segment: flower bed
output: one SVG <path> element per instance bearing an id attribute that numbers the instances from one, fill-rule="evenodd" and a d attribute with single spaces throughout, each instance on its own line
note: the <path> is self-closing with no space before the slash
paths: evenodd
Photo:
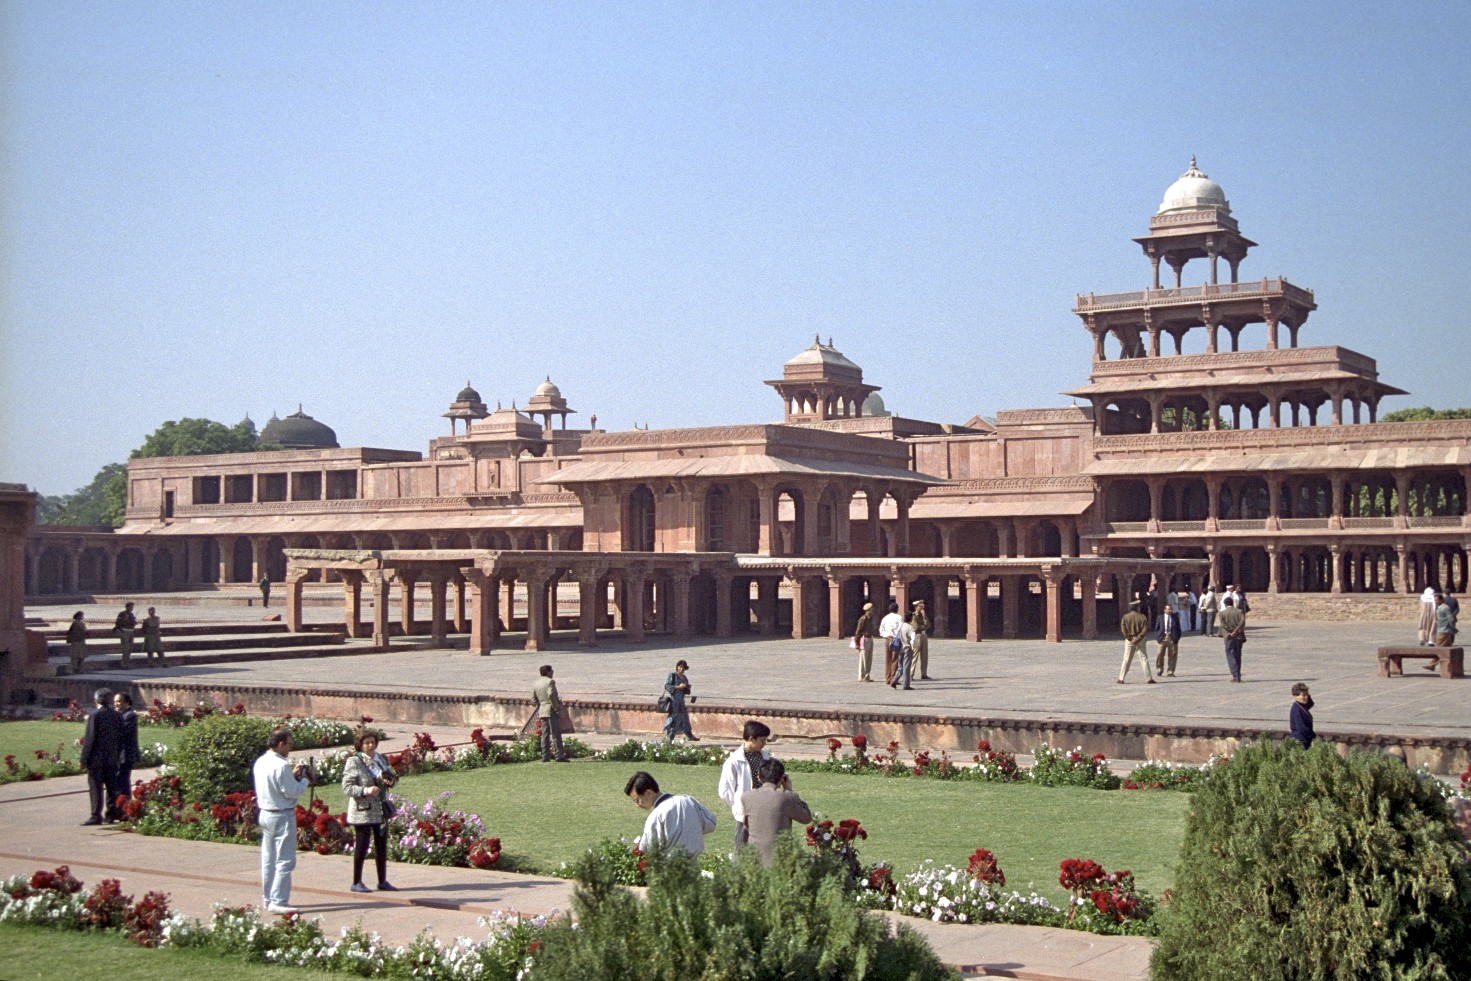
<path id="1" fill-rule="evenodd" d="M 246 961 L 304 967 L 362 977 L 417 978 L 426 981 L 515 981 L 525 976 L 549 926 L 558 916 L 528 918 L 499 912 L 478 921 L 488 934 L 485 940 L 458 939 L 445 944 L 426 932 L 407 945 L 390 945 L 359 928 L 344 928 L 338 940 L 326 937 L 318 920 L 306 920 L 294 915 L 266 921 L 251 906 L 233 907 L 218 903 L 208 923 L 170 912 L 167 895 L 152 891 L 136 902 L 122 893 L 118 880 L 103 880 L 88 894 L 65 866 L 9 880 L 0 886 L 0 922 L 65 929 L 121 932 L 143 946 L 191 948 Z"/>

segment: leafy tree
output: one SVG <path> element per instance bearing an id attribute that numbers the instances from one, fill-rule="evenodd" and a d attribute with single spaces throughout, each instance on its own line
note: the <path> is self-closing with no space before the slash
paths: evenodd
<path id="1" fill-rule="evenodd" d="M 1422 779 L 1397 760 L 1371 751 L 1340 757 L 1331 744 L 1320 743 L 1307 752 L 1295 743 L 1262 742 L 1243 750 L 1212 773 L 1193 797 L 1172 901 L 1163 905 L 1160 939 L 1150 966 L 1154 981 L 1200 981 L 1364 978 L 1449 981 L 1471 977 L 1471 871 L 1438 783 Z"/>
<path id="2" fill-rule="evenodd" d="M 208 454 L 249 452 L 280 448 L 259 441 L 254 423 L 247 418 L 231 427 L 208 419 L 185 418 L 166 422 L 145 438 L 144 443 L 129 454 L 130 459 Z M 53 525 L 78 525 L 120 527 L 124 520 L 127 491 L 127 469 L 124 463 L 111 463 L 103 467 L 88 486 L 68 495 L 43 499 L 38 508 L 38 523 Z"/>
<path id="3" fill-rule="evenodd" d="M 1378 418 L 1378 422 L 1403 422 L 1457 419 L 1471 419 L 1471 408 L 1435 409 L 1428 406 L 1423 407 L 1402 409 L 1390 412 Z"/>

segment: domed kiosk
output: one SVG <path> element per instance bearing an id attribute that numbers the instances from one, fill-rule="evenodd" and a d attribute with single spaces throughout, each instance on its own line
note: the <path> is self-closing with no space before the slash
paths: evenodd
<path id="1" fill-rule="evenodd" d="M 765 382 L 778 391 L 785 403 L 784 421 L 791 423 L 804 423 L 867 415 L 866 402 L 880 387 L 864 384 L 862 368 L 834 348 L 831 338 L 825 346 L 816 335 L 813 344 L 783 364 L 783 378 Z"/>
<path id="2" fill-rule="evenodd" d="M 1149 234 L 1133 240 L 1141 245 L 1153 267 L 1152 289 L 1161 289 L 1159 265 L 1163 260 L 1175 271 L 1174 288 L 1182 288 L 1183 267 L 1192 258 L 1207 258 L 1209 262 L 1209 285 L 1218 284 L 1218 258 L 1225 258 L 1230 266 L 1230 282 L 1237 283 L 1240 263 L 1255 243 L 1241 235 L 1223 188 L 1197 167 L 1196 158 L 1192 156 L 1188 170 L 1166 190 L 1159 209 L 1151 220 Z"/>
<path id="3" fill-rule="evenodd" d="M 486 418 L 490 413 L 479 393 L 467 381 L 466 385 L 456 396 L 449 409 L 443 416 L 450 419 L 452 435 L 456 432 L 457 421 L 463 419 L 467 432 L 474 421 Z"/>
<path id="4" fill-rule="evenodd" d="M 298 411 L 280 420 L 273 414 L 259 434 L 259 442 L 266 444 L 273 444 L 285 449 L 338 449 L 339 445 L 333 429 L 305 414 L 299 404 Z"/>

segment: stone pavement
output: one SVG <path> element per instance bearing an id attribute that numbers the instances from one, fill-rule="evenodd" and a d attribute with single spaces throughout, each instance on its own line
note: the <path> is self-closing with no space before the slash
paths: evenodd
<path id="1" fill-rule="evenodd" d="M 172 909 L 206 920 L 216 902 L 260 905 L 258 851 L 253 847 L 146 837 L 107 827 L 80 827 L 87 810 L 85 777 L 8 784 L 0 788 L 0 879 L 66 864 L 89 886 L 104 878 L 119 878 L 125 893 L 137 896 L 156 888 L 170 894 Z M 498 872 L 391 864 L 390 875 L 400 893 L 361 895 L 349 892 L 351 857 L 300 854 L 291 899 L 307 917 L 320 917 L 329 936 L 356 923 L 392 942 L 405 942 L 426 928 L 441 939 L 485 936 L 477 920 L 497 910 L 532 915 L 569 910 L 573 884 L 565 880 Z M 961 969 L 967 978 L 999 976 L 1047 981 L 1144 981 L 1152 944 L 1145 938 L 1103 937 L 1075 931 L 998 925 L 937 924 L 905 917 L 890 917 L 922 932 L 946 962 Z M 408 742 L 411 727 L 390 727 L 386 747 L 393 750 Z M 465 734 L 441 729 L 430 733 L 447 744 Z M 591 737 L 598 745 L 615 741 L 607 737 Z"/>

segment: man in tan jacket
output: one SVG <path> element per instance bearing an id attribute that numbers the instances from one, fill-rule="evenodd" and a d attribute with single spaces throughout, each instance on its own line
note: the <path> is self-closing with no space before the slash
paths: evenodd
<path id="1" fill-rule="evenodd" d="M 1130 602 L 1130 611 L 1120 620 L 1120 629 L 1125 642 L 1125 650 L 1117 683 L 1124 684 L 1126 675 L 1134 656 L 1138 654 L 1146 672 L 1147 684 L 1155 684 L 1149 662 L 1146 637 L 1149 630 L 1149 620 L 1139 609 L 1140 604 L 1138 599 Z"/>
<path id="2" fill-rule="evenodd" d="M 567 762 L 568 758 L 563 748 L 559 720 L 563 707 L 553 676 L 554 672 L 551 665 L 544 665 L 538 670 L 541 676 L 532 689 L 536 707 L 536 714 L 540 724 L 540 748 L 543 762 L 550 762 L 554 758 L 559 762 Z"/>

